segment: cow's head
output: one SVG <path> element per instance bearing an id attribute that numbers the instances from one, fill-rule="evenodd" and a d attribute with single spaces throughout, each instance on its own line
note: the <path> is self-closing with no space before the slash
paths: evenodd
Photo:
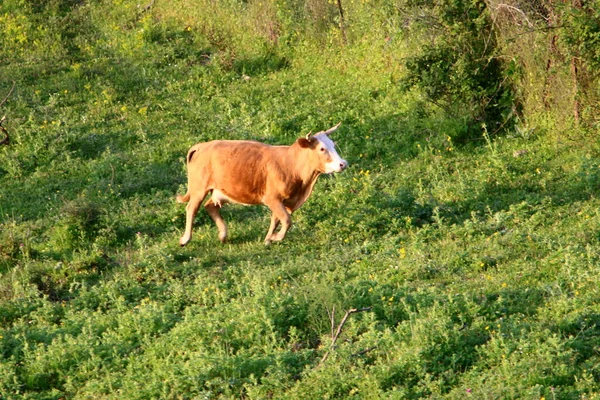
<path id="1" fill-rule="evenodd" d="M 319 132 L 313 135 L 311 133 L 307 134 L 305 138 L 298 139 L 298 143 L 302 148 L 311 150 L 311 160 L 314 160 L 316 164 L 314 168 L 323 173 L 330 174 L 328 173 L 340 172 L 348 167 L 348 163 L 340 157 L 335 148 L 335 144 L 328 136 L 335 131 L 340 126 L 341 122 L 328 130 Z"/>

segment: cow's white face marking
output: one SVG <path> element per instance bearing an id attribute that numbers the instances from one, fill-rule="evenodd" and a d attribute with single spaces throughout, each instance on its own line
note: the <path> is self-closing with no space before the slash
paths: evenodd
<path id="1" fill-rule="evenodd" d="M 340 157 L 335 148 L 335 144 L 327 135 L 323 134 L 318 134 L 314 136 L 319 142 L 317 150 L 327 156 L 330 160 L 325 163 L 325 168 L 324 173 L 329 174 L 329 173 L 340 172 L 348 166 L 348 162 Z"/>

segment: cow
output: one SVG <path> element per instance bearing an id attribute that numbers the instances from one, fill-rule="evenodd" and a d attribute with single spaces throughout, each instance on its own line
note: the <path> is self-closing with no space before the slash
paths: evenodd
<path id="1" fill-rule="evenodd" d="M 176 197 L 179 203 L 187 203 L 185 231 L 178 244 L 185 246 L 192 238 L 192 227 L 197 211 L 207 195 L 211 194 L 204 207 L 217 226 L 219 232 L 218 237 L 223 244 L 227 239 L 227 228 L 219 209 L 228 202 L 246 205 L 266 205 L 272 212 L 270 226 L 264 241 L 266 245 L 283 240 L 291 225 L 291 214 L 303 205 L 310 195 L 319 175 L 340 172 L 347 168 L 348 163 L 339 156 L 329 135 L 338 129 L 341 122 L 329 129 L 299 138 L 290 146 L 274 146 L 254 141 L 236 140 L 217 140 L 195 144 L 187 153 L 187 167 L 188 187 L 186 195 Z M 275 232 L 280 224 L 280 231 Z"/>
<path id="2" fill-rule="evenodd" d="M 0 131 L 2 131 L 5 135 L 1 142 L 0 140 L 0 145 L 4 145 L 4 144 L 8 145 L 10 141 L 8 132 L 6 128 L 2 126 L 2 123 L 5 121 L 6 117 L 7 116 L 3 116 L 0 120 Z"/>

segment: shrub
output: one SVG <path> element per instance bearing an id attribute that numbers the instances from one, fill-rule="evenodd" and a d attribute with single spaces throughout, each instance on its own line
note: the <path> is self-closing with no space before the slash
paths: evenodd
<path id="1" fill-rule="evenodd" d="M 451 135 L 460 142 L 479 137 L 481 133 L 481 126 L 485 124 L 488 130 L 495 133 L 503 129 L 511 129 L 514 122 L 516 102 L 511 86 L 509 66 L 503 64 L 496 50 L 496 35 L 485 0 L 466 0 L 434 2 L 427 0 L 406 1 L 405 7 L 414 7 L 424 9 L 426 13 L 421 17 L 415 17 L 405 35 L 409 41 L 413 32 L 420 32 L 419 40 L 425 42 L 421 52 L 413 56 L 409 56 L 406 62 L 408 74 L 403 83 L 408 87 L 418 86 L 423 90 L 428 100 L 441 108 L 449 118 L 456 118 L 463 122 L 463 128 Z M 418 15 L 417 11 L 412 11 L 412 15 Z"/>

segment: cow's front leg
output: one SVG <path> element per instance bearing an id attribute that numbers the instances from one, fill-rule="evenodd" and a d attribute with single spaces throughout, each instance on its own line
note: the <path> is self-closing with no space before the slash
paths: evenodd
<path id="1" fill-rule="evenodd" d="M 269 230 L 265 239 L 265 244 L 269 244 L 273 241 L 279 241 L 283 240 L 292 223 L 290 214 L 284 204 L 279 201 L 274 201 L 266 205 L 272 210 L 271 224 Z M 274 233 L 274 232 L 279 224 L 281 224 L 281 228 L 278 233 Z"/>
<path id="2" fill-rule="evenodd" d="M 274 233 L 275 229 L 276 230 L 280 223 L 279 219 L 276 217 L 274 213 L 272 213 L 271 217 L 271 221 L 269 229 L 264 241 L 265 245 L 269 245 L 273 239 Z"/>

